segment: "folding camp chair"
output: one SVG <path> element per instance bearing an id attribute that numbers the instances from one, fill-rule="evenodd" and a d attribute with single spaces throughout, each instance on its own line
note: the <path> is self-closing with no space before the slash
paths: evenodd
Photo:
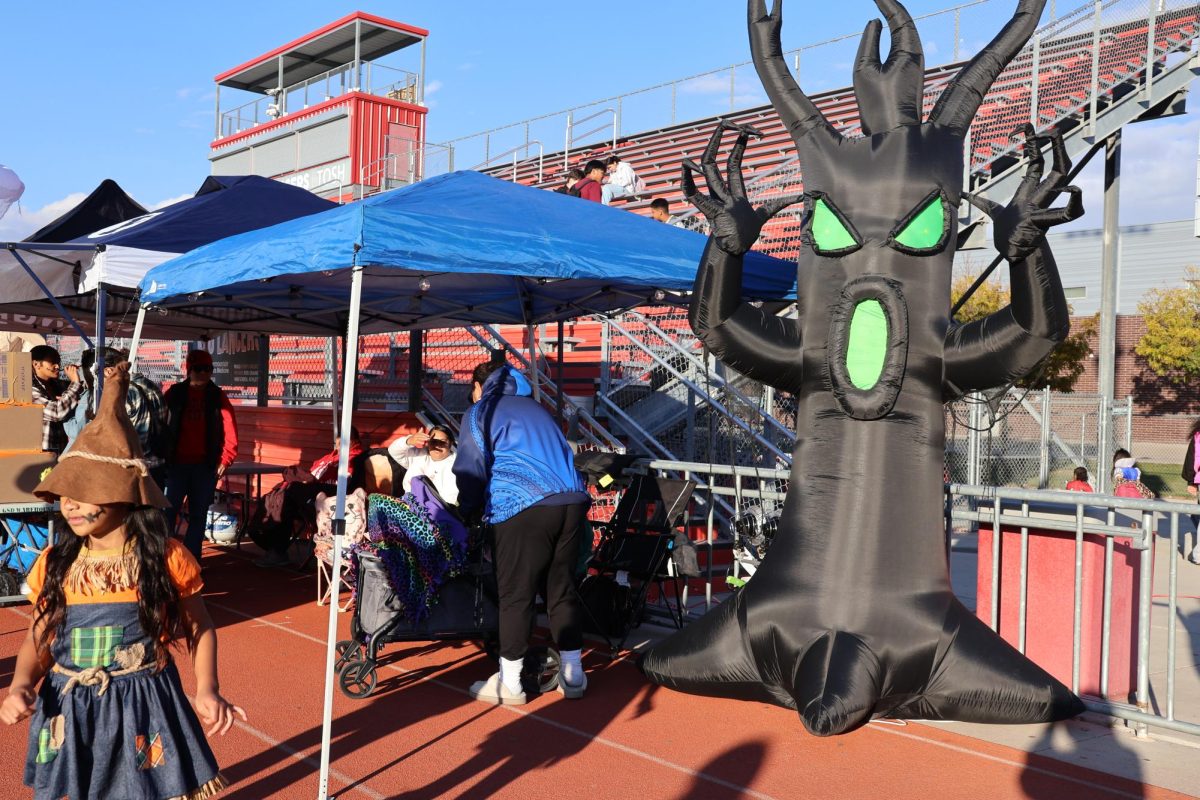
<path id="1" fill-rule="evenodd" d="M 675 528 L 683 524 L 688 503 L 695 488 L 695 482 L 647 475 L 634 477 L 622 496 L 610 521 L 601 527 L 600 539 L 588 564 L 590 573 L 579 586 L 586 625 L 591 632 L 601 634 L 614 652 L 623 648 L 630 632 L 641 621 L 650 587 L 655 585 L 676 627 L 682 627 L 683 617 L 681 584 L 670 563 L 675 542 Z M 666 588 L 669 581 L 676 604 L 671 606 Z"/>

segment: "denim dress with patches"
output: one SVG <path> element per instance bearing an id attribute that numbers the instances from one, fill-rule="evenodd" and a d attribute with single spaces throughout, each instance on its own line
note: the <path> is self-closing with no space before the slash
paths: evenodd
<path id="1" fill-rule="evenodd" d="M 186 696 L 173 661 L 161 670 L 155 670 L 153 643 L 140 624 L 137 602 L 80 601 L 68 595 L 64 628 L 51 645 L 55 666 L 41 683 L 36 711 L 32 717 L 24 780 L 35 792 L 35 800 L 167 800 L 175 798 L 194 800 L 215 796 L 224 786 L 201 725 Z M 72 681 L 72 674 L 92 672 L 92 682 L 101 669 L 109 678 L 92 684 Z"/>

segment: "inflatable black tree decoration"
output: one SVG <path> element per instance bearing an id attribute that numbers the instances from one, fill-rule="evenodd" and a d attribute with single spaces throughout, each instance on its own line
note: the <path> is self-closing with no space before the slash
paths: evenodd
<path id="1" fill-rule="evenodd" d="M 780 43 L 781 0 L 768 15 L 763 0 L 749 0 L 750 43 L 757 72 L 799 151 L 807 202 L 799 275 L 797 320 L 769 316 L 741 299 L 742 259 L 784 200 L 755 209 L 747 200 L 739 165 L 752 129 L 722 123 L 699 165 L 684 162 L 683 189 L 713 226 L 695 286 L 690 324 L 721 361 L 751 378 L 797 394 L 797 437 L 791 486 L 772 548 L 751 582 L 718 608 L 650 651 L 642 664 L 651 680 L 685 692 L 771 702 L 798 710 L 806 729 L 821 736 L 848 732 L 877 717 L 1016 723 L 1064 719 L 1084 710 L 1070 690 L 1017 652 L 957 601 L 950 588 L 942 516 L 945 400 L 1010 382 L 1030 372 L 1068 334 L 1068 308 L 1044 230 L 1082 215 L 1079 190 L 1066 184 L 1070 165 L 1060 138 L 1051 140 L 1055 163 L 1043 179 L 1041 148 L 1031 128 L 1024 131 L 1029 167 L 1013 201 L 1006 206 L 968 197 L 994 220 L 996 246 L 1010 264 L 1011 305 L 985 319 L 959 326 L 948 317 L 966 132 L 990 84 L 1035 31 L 1045 0 L 1021 0 L 1013 19 L 947 86 L 926 121 L 922 122 L 923 53 L 913 21 L 895 0 L 876 0 L 892 32 L 890 55 L 879 62 L 880 21 L 867 24 L 853 73 L 864 138 L 843 139 L 799 88 L 785 64 Z M 724 129 L 739 132 L 722 179 L 716 160 Z M 704 174 L 709 194 L 697 192 L 692 173 Z M 1065 208 L 1049 207 L 1065 191 Z"/>

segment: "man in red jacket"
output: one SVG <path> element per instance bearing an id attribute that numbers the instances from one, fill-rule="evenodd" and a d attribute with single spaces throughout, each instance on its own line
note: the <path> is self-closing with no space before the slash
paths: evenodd
<path id="1" fill-rule="evenodd" d="M 233 408 L 225 394 L 211 379 L 213 364 L 210 353 L 193 349 L 186 357 L 187 379 L 170 387 L 165 394 L 168 418 L 165 447 L 168 467 L 166 494 L 171 504 L 168 515 L 172 531 L 185 497 L 189 507 L 185 544 L 196 558 L 200 559 L 208 510 L 213 498 L 217 482 L 237 456 L 238 437 Z"/>
<path id="2" fill-rule="evenodd" d="M 606 165 L 601 160 L 590 160 L 585 167 L 585 177 L 575 184 L 574 188 L 577 192 L 579 197 L 596 202 L 602 202 L 602 187 L 601 182 L 606 172 Z"/>

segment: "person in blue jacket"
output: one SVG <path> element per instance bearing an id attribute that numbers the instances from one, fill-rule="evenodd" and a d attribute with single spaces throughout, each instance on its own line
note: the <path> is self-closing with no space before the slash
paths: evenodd
<path id="1" fill-rule="evenodd" d="M 590 501 L 583 480 L 575 468 L 572 451 L 554 418 L 531 396 L 531 388 L 525 377 L 502 362 L 483 362 L 473 370 L 473 404 L 464 416 L 454 471 L 458 483 L 460 507 L 468 521 L 479 519 L 494 526 L 494 556 L 499 598 L 500 670 L 485 681 L 476 682 L 469 690 L 473 699 L 497 705 L 521 705 L 527 700 L 519 678 L 535 617 L 535 597 L 541 589 L 546 600 L 550 629 L 561 656 L 562 669 L 558 691 L 570 700 L 582 697 L 588 683 L 581 664 L 582 637 L 579 605 L 572 578 L 580 547 L 580 531 Z"/>

